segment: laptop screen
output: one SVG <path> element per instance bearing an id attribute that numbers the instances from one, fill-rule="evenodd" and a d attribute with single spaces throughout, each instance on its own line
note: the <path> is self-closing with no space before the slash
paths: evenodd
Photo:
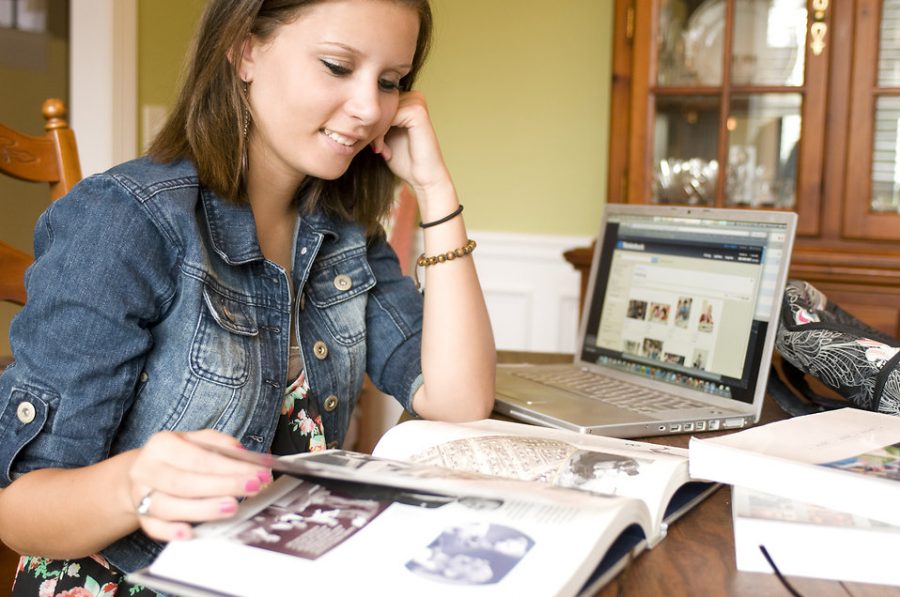
<path id="1" fill-rule="evenodd" d="M 749 222 L 745 215 L 739 220 L 722 219 L 721 210 L 713 218 L 611 211 L 605 223 L 587 315 L 581 360 L 670 384 L 690 387 L 709 394 L 749 403 L 753 400 L 774 302 L 780 300 L 779 276 L 784 258 L 790 253 L 790 232 L 786 223 L 773 222 L 771 217 Z"/>

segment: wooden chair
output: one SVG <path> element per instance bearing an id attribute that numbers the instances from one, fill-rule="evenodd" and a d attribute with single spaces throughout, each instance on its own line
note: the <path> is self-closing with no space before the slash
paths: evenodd
<path id="1" fill-rule="evenodd" d="M 46 133 L 41 136 L 32 136 L 18 132 L 0 123 L 0 173 L 25 181 L 49 184 L 50 197 L 53 201 L 66 194 L 81 178 L 81 170 L 74 133 L 65 120 L 66 110 L 62 101 L 54 98 L 46 100 L 42 107 Z M 24 305 L 26 298 L 24 283 L 24 272 L 33 259 L 28 254 L 0 241 L 0 301 Z M 6 208 L 0 203 L 0 209 Z"/>
<path id="2" fill-rule="evenodd" d="M 50 200 L 55 200 L 66 194 L 82 177 L 74 134 L 65 120 L 66 108 L 60 99 L 47 99 L 41 108 L 45 119 L 45 134 L 41 136 L 25 135 L 0 123 L 0 173 L 25 181 L 49 184 Z M 33 260 L 30 255 L 0 241 L 0 301 L 22 306 L 26 300 L 24 281 L 25 271 Z M 20 556 L 0 543 L 0 595 L 10 591 L 18 562 Z M 0 356 L 0 371 L 12 361 L 10 357 Z M 14 200 L 4 197 L 0 203 L 0 210 L 8 210 L 8 202 Z"/>
<path id="3" fill-rule="evenodd" d="M 52 97 L 43 103 L 42 112 L 46 122 L 45 127 L 46 133 L 38 137 L 27 135 L 0 124 L 0 172 L 24 181 L 49 183 L 51 200 L 55 200 L 66 194 L 82 177 L 74 134 L 65 119 L 66 109 L 63 102 Z"/>

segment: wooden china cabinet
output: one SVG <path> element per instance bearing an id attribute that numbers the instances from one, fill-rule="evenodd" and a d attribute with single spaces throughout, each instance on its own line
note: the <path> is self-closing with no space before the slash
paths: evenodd
<path id="1" fill-rule="evenodd" d="M 884 331 L 900 337 L 900 0 L 616 0 L 608 201 L 632 203 L 653 202 L 727 207 L 795 210 L 799 215 L 798 236 L 792 260 L 791 277 L 807 279 L 855 315 Z M 569 261 L 584 270 L 590 262 L 589 248 L 568 252 Z"/>

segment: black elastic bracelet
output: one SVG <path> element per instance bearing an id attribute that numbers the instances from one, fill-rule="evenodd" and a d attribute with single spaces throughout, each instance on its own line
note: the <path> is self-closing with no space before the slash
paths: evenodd
<path id="1" fill-rule="evenodd" d="M 463 210 L 463 206 L 461 203 L 458 208 L 451 213 L 444 217 L 434 221 L 425 223 L 420 223 L 419 226 L 423 229 L 441 224 L 450 220 L 461 214 Z"/>

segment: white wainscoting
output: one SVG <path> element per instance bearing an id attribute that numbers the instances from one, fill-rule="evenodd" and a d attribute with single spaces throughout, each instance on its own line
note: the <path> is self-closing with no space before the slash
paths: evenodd
<path id="1" fill-rule="evenodd" d="M 563 252 L 576 247 L 590 245 L 591 237 L 556 236 L 472 231 L 469 235 L 478 242 L 478 247 L 473 254 L 491 318 L 497 349 L 557 352 L 574 352 L 577 334 L 580 275 L 563 257 Z"/>

